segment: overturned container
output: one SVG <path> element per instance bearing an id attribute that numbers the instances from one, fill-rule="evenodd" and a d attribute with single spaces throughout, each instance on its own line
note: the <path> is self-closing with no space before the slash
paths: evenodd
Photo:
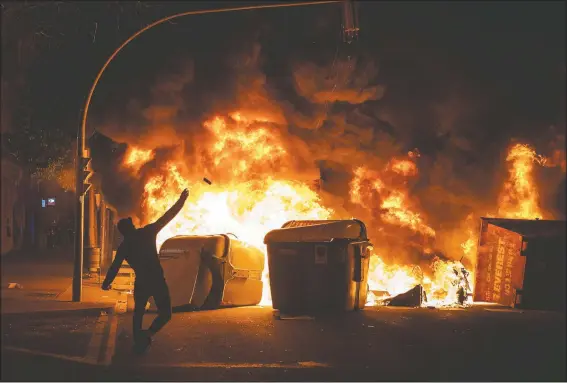
<path id="1" fill-rule="evenodd" d="M 551 220 L 532 220 L 489 218 L 481 218 L 481 225 L 477 259 L 474 297 L 475 301 L 490 302 L 517 308 L 538 309 L 565 310 L 566 286 L 565 260 L 566 256 L 566 222 Z"/>
<path id="2" fill-rule="evenodd" d="M 299 314 L 334 311 L 350 311 L 364 308 L 368 291 L 367 278 L 371 245 L 367 237 L 366 227 L 361 220 L 345 220 L 291 221 L 283 225 L 281 229 L 270 231 L 265 237 L 264 242 L 267 246 L 270 281 L 273 308 L 285 314 Z"/>
<path id="3" fill-rule="evenodd" d="M 161 247 L 159 256 L 169 288 L 173 307 L 186 306 L 201 309 L 213 309 L 224 307 L 256 305 L 261 301 L 263 285 L 261 278 L 264 267 L 265 256 L 261 251 L 227 235 L 219 235 L 195 236 L 176 236 L 165 241 Z M 151 298 L 151 306 L 155 309 L 155 304 Z"/>

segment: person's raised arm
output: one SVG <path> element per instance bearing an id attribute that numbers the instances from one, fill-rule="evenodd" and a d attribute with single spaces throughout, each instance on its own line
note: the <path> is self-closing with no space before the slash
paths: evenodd
<path id="1" fill-rule="evenodd" d="M 158 233 L 179 213 L 183 206 L 190 192 L 186 189 L 184 189 L 180 196 L 178 200 L 165 214 L 152 224 L 153 229 Z"/>
<path id="2" fill-rule="evenodd" d="M 101 286 L 103 290 L 108 290 L 116 276 L 124 260 L 125 256 L 125 250 L 120 246 L 117 251 L 115 258 L 111 265 Z"/>

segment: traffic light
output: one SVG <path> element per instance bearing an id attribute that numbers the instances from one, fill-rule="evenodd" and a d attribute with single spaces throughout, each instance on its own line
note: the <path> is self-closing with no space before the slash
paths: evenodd
<path id="1" fill-rule="evenodd" d="M 82 158 L 83 164 L 82 169 L 82 176 L 83 180 L 82 184 L 83 186 L 83 190 L 82 195 L 85 195 L 88 191 L 92 185 L 89 181 L 93 174 L 93 171 L 91 165 L 91 158 Z"/>
<path id="2" fill-rule="evenodd" d="M 346 0 L 343 4 L 342 24 L 343 28 L 343 41 L 349 44 L 358 37 L 358 34 L 360 30 L 358 22 L 358 14 L 357 5 L 353 1 Z"/>

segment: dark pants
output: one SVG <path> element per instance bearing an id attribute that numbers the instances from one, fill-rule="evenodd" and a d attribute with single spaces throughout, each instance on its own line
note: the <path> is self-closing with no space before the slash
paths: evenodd
<path id="1" fill-rule="evenodd" d="M 152 323 L 149 329 L 151 335 L 156 333 L 171 319 L 172 315 L 171 301 L 167 284 L 162 277 L 156 282 L 147 282 L 136 279 L 134 290 L 134 300 L 135 304 L 133 320 L 133 331 L 135 339 L 139 339 L 138 338 L 142 329 L 143 316 L 145 313 L 145 308 L 149 298 L 153 296 L 156 305 L 158 310 L 158 315 Z"/>

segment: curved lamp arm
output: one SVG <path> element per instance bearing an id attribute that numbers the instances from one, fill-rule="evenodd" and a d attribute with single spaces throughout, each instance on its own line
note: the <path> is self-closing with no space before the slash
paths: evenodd
<path id="1" fill-rule="evenodd" d="M 123 48 L 133 40 L 144 32 L 160 24 L 183 16 L 205 14 L 260 9 L 300 6 L 317 5 L 342 2 L 339 0 L 333 1 L 316 1 L 297 3 L 283 3 L 277 4 L 255 5 L 251 6 L 216 9 L 189 11 L 171 15 L 156 21 L 146 26 L 134 34 L 121 44 L 111 55 L 107 60 L 98 73 L 92 85 L 87 98 L 83 112 L 79 135 L 78 150 L 82 158 L 85 148 L 86 125 L 89 106 L 96 87 L 102 75 L 110 63 Z"/>

